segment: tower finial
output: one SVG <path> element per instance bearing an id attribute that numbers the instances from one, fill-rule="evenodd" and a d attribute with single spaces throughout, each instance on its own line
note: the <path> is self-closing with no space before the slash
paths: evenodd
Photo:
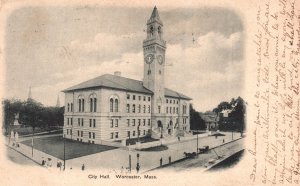
<path id="1" fill-rule="evenodd" d="M 158 11 L 156 6 L 155 6 L 152 12 L 151 17 L 151 18 L 155 18 L 159 19 L 159 16 Z"/>

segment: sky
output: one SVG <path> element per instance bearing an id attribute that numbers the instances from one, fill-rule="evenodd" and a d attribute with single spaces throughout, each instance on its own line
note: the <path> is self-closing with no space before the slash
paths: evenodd
<path id="1" fill-rule="evenodd" d="M 48 106 L 55 106 L 58 95 L 62 106 L 64 102 L 64 95 L 61 91 L 79 83 L 104 74 L 112 74 L 116 71 L 121 71 L 122 76 L 142 81 L 144 60 L 142 47 L 142 43 L 146 36 L 146 23 L 152 12 L 153 7 L 136 8 L 100 6 L 55 7 L 25 7 L 14 11 L 7 20 L 5 48 L 4 47 L 6 69 L 5 82 L 5 98 L 17 98 L 23 100 L 28 97 L 29 87 L 31 87 L 32 98 Z M 166 57 L 165 86 L 182 93 L 192 98 L 192 103 L 196 110 L 203 112 L 214 108 L 222 101 L 230 101 L 232 97 L 242 96 L 243 92 L 245 64 L 243 51 L 244 43 L 244 30 L 241 18 L 232 10 L 214 7 L 205 7 L 196 9 L 186 8 L 174 8 L 170 9 L 158 7 L 159 14 L 164 26 L 164 38 L 167 43 Z"/>

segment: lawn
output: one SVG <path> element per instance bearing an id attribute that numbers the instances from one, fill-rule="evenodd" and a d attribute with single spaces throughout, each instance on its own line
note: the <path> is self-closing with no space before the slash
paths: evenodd
<path id="1" fill-rule="evenodd" d="M 65 156 L 66 160 L 80 157 L 109 150 L 116 149 L 116 147 L 95 144 L 91 144 L 75 141 L 69 139 L 65 139 Z M 34 139 L 34 148 L 41 151 L 58 158 L 63 160 L 64 156 L 64 140 L 62 136 L 56 136 L 52 137 L 40 138 Z M 28 146 L 31 146 L 31 140 L 32 139 L 21 142 L 22 143 Z"/>
<path id="2" fill-rule="evenodd" d="M 160 139 L 156 139 L 149 137 L 140 137 L 139 140 L 141 143 L 145 143 L 150 142 L 157 141 Z M 129 139 L 126 139 L 126 145 L 132 145 L 136 144 L 136 143 L 138 140 L 138 138 L 133 138 Z"/>
<path id="3" fill-rule="evenodd" d="M 164 145 L 159 145 L 161 146 L 152 147 L 141 149 L 141 151 L 163 151 L 168 149 L 168 147 Z"/>

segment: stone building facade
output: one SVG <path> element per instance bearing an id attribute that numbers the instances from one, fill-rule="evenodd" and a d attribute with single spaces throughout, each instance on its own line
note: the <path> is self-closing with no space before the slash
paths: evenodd
<path id="1" fill-rule="evenodd" d="M 143 43 L 144 57 L 144 76 L 143 81 L 140 81 L 122 77 L 120 72 L 116 72 L 114 75 L 106 74 L 79 84 L 64 90 L 65 96 L 64 135 L 66 138 L 91 143 L 101 143 L 101 141 L 117 141 L 131 138 L 135 138 L 149 136 L 156 138 L 174 137 L 188 133 L 190 129 L 190 115 L 189 117 L 190 98 L 178 92 L 165 88 L 164 78 L 165 74 L 165 59 L 166 43 L 163 39 L 163 24 L 158 14 L 156 6 L 147 22 L 147 36 Z"/>

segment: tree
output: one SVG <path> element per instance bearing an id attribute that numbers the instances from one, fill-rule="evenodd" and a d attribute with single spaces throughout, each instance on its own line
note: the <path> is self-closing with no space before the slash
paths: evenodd
<path id="1" fill-rule="evenodd" d="M 197 112 L 193 107 L 191 103 L 190 108 L 190 129 L 193 130 L 205 130 L 206 128 L 205 122 L 201 117 L 199 113 L 200 112 Z"/>

